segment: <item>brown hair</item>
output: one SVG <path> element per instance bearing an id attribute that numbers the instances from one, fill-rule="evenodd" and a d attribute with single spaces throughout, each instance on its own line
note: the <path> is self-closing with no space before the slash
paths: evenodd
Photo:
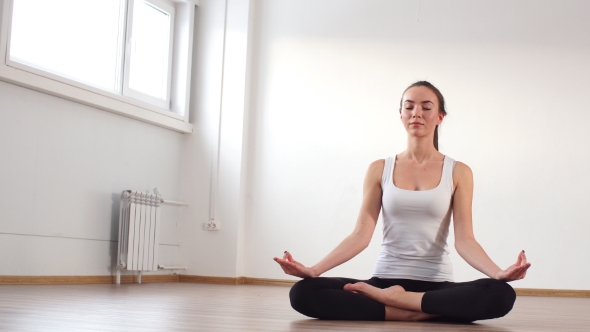
<path id="1" fill-rule="evenodd" d="M 419 81 L 412 84 L 405 89 L 402 95 L 400 102 L 400 111 L 401 111 L 403 100 L 403 96 L 410 88 L 417 87 L 422 86 L 420 87 L 425 87 L 429 89 L 436 95 L 438 102 L 439 107 L 438 112 L 446 116 L 447 114 L 444 97 L 440 91 L 433 85 L 427 81 Z M 438 129 L 439 125 L 437 125 L 435 129 L 433 141 L 435 149 L 438 151 Z"/>

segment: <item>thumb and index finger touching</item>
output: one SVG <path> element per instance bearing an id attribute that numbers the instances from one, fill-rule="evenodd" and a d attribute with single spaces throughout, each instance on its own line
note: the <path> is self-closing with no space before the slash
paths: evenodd
<path id="1" fill-rule="evenodd" d="M 274 260 L 280 263 L 281 262 L 295 263 L 295 261 L 292 256 L 288 251 L 285 251 L 283 256 L 281 258 L 275 257 Z"/>

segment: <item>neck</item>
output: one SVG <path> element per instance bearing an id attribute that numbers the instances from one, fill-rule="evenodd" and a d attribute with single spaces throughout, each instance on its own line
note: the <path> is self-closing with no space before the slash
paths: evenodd
<path id="1" fill-rule="evenodd" d="M 435 148 L 433 142 L 433 137 L 429 135 L 425 137 L 417 137 L 409 136 L 407 149 L 400 154 L 406 159 L 410 159 L 420 163 L 426 160 L 431 160 L 441 155 Z"/>

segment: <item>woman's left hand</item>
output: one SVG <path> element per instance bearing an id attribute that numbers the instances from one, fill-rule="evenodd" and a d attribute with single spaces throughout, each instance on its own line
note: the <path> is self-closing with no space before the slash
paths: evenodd
<path id="1" fill-rule="evenodd" d="M 528 263 L 523 249 L 519 255 L 516 263 L 511 266 L 505 270 L 499 271 L 494 277 L 494 279 L 500 280 L 508 282 L 522 279 L 526 276 L 526 272 L 531 265 L 531 263 Z"/>

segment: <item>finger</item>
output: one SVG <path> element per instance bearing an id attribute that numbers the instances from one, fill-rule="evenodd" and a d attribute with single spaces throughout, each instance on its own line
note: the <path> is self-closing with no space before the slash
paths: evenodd
<path id="1" fill-rule="evenodd" d="M 524 249 L 522 252 L 523 262 L 523 264 L 527 264 L 527 260 L 526 255 Z"/>
<path id="2" fill-rule="evenodd" d="M 282 263 L 281 261 L 281 265 L 293 272 L 299 271 L 301 270 L 299 266 L 296 264 L 292 262 L 287 261 L 283 261 Z"/>
<path id="3" fill-rule="evenodd" d="M 505 281 L 511 281 L 515 280 L 519 273 L 515 269 L 510 271 L 504 276 Z"/>
<path id="4" fill-rule="evenodd" d="M 504 271 L 506 272 L 505 279 L 509 281 L 514 280 L 518 280 L 517 278 L 521 275 L 523 270 L 524 266 L 518 266 L 514 265 Z"/>
<path id="5" fill-rule="evenodd" d="M 515 269 L 517 268 L 516 264 L 514 265 L 513 265 L 509 267 L 505 270 L 504 269 L 505 274 L 507 277 L 513 274 Z"/>
<path id="6" fill-rule="evenodd" d="M 289 266 L 289 264 L 285 262 L 283 262 L 276 260 L 279 264 L 281 268 L 286 274 L 293 275 L 294 272 L 291 266 Z"/>
<path id="7" fill-rule="evenodd" d="M 527 272 L 531 265 L 530 263 L 529 263 L 524 266 L 523 267 L 520 272 L 518 276 L 517 277 L 519 280 L 524 278 L 525 277 Z"/>
<path id="8" fill-rule="evenodd" d="M 529 264 L 524 264 L 515 269 L 514 273 L 517 275 L 519 275 L 526 271 L 530 266 Z"/>
<path id="9" fill-rule="evenodd" d="M 283 259 L 274 257 L 276 258 L 273 259 L 283 268 L 287 268 L 291 269 L 293 268 L 292 263 L 289 262 Z"/>
<path id="10" fill-rule="evenodd" d="M 521 251 L 518 256 L 517 261 L 515 265 L 519 266 L 520 265 L 521 265 L 523 258 L 523 252 L 525 251 Z"/>
<path id="11" fill-rule="evenodd" d="M 523 272 L 519 274 L 514 276 L 512 279 L 513 280 L 519 280 L 523 279 L 526 274 L 526 272 Z"/>
<path id="12" fill-rule="evenodd" d="M 281 266 L 281 267 L 285 274 L 289 274 L 290 276 L 291 272 L 290 269 L 283 266 Z"/>
<path id="13" fill-rule="evenodd" d="M 513 280 L 519 280 L 524 271 L 522 267 L 520 267 L 516 269 L 510 274 L 510 279 Z"/>
<path id="14" fill-rule="evenodd" d="M 291 254 L 287 251 L 285 251 L 285 258 L 286 256 L 289 261 L 294 261 L 294 260 Z"/>
<path id="15" fill-rule="evenodd" d="M 284 272 L 288 274 L 288 269 L 281 263 L 283 262 L 278 261 L 280 260 L 276 258 L 274 260 L 276 261 Z"/>
<path id="16" fill-rule="evenodd" d="M 530 264 L 526 264 L 514 270 L 514 273 L 511 274 L 511 280 L 518 280 L 523 279 L 526 274 L 527 271 L 530 266 Z"/>
<path id="17" fill-rule="evenodd" d="M 286 256 L 285 260 L 296 265 L 302 265 L 299 262 L 295 261 L 290 253 L 286 251 L 285 258 Z"/>
<path id="18" fill-rule="evenodd" d="M 290 265 L 291 264 L 287 261 L 283 259 L 279 258 L 275 258 L 275 261 L 279 264 L 284 267 L 289 267 Z"/>
<path id="19" fill-rule="evenodd" d="M 273 260 L 279 264 L 283 270 L 285 269 L 283 264 L 284 264 L 283 260 L 277 257 L 273 258 Z"/>
<path id="20" fill-rule="evenodd" d="M 531 264 L 532 263 L 527 263 L 523 265 L 520 270 L 521 272 L 525 272 L 530 268 Z"/>

